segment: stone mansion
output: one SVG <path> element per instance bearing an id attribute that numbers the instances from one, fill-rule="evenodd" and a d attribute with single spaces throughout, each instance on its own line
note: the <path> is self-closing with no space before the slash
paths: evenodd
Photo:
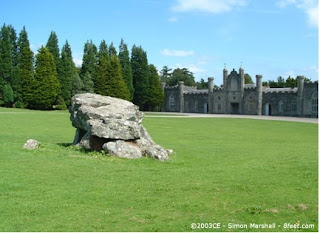
<path id="1" fill-rule="evenodd" d="M 183 82 L 179 82 L 178 85 L 170 87 L 162 83 L 165 95 L 165 102 L 162 111 L 169 112 L 204 113 L 219 114 L 232 114 L 255 115 L 287 116 L 302 117 L 309 117 L 318 118 L 318 82 L 310 83 L 304 82 L 304 76 L 297 76 L 297 80 L 298 86 L 294 88 L 271 88 L 262 86 L 262 75 L 256 75 L 256 84 L 245 84 L 244 77 L 244 69 L 241 67 L 238 72 L 233 69 L 230 74 L 226 68 L 223 69 L 223 86 L 220 88 L 214 88 L 213 78 L 208 78 L 208 90 L 199 90 L 195 87 L 185 86 Z"/>

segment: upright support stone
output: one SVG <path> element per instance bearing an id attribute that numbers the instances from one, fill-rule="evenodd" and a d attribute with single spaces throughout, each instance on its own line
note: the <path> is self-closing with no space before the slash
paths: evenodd
<path id="1" fill-rule="evenodd" d="M 256 75 L 256 83 L 257 99 L 257 115 L 261 115 L 262 113 L 262 75 Z"/>
<path id="2" fill-rule="evenodd" d="M 179 91 L 179 112 L 182 112 L 180 113 L 184 112 L 184 83 L 183 81 L 179 81 L 178 83 Z"/>
<path id="3" fill-rule="evenodd" d="M 298 101 L 297 110 L 298 116 L 302 117 L 304 115 L 303 110 L 303 102 L 304 86 L 304 76 L 297 76 L 297 81 L 298 91 L 297 95 L 298 93 L 298 99 L 297 103 Z"/>

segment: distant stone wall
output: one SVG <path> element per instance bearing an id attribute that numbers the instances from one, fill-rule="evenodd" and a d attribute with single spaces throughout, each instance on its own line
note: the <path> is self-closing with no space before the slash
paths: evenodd
<path id="1" fill-rule="evenodd" d="M 163 111 L 168 112 L 179 112 L 180 108 L 179 93 L 179 87 L 177 86 L 170 87 L 166 86 L 164 90 L 165 94 L 165 99 L 163 109 Z"/>
<path id="2" fill-rule="evenodd" d="M 262 113 L 263 115 L 280 116 L 298 116 L 297 110 L 298 108 L 297 92 L 265 92 L 264 94 L 263 92 Z"/>
<path id="3" fill-rule="evenodd" d="M 184 108 L 185 112 L 196 113 L 207 113 L 208 111 L 208 94 L 204 93 L 187 93 L 185 94 L 184 95 Z"/>
<path id="4" fill-rule="evenodd" d="M 303 115 L 306 117 L 318 117 L 318 82 L 314 83 L 305 83 L 304 86 L 303 105 Z"/>
<path id="5" fill-rule="evenodd" d="M 257 96 L 257 92 L 256 87 L 251 87 L 253 88 L 247 88 L 244 90 L 243 97 L 242 113 L 246 115 L 256 115 L 257 113 L 257 105 L 258 101 Z"/>
<path id="6" fill-rule="evenodd" d="M 213 94 L 213 113 L 220 114 L 224 114 L 226 111 L 226 94 L 223 89 L 219 88 L 221 89 L 214 89 Z"/>
<path id="7" fill-rule="evenodd" d="M 170 112 L 211 113 L 218 114 L 230 114 L 261 115 L 303 117 L 318 117 L 318 83 L 304 83 L 304 76 L 298 76 L 298 88 L 276 88 L 262 87 L 262 75 L 256 75 L 256 79 L 257 85 L 253 84 L 244 84 L 243 77 L 243 69 L 239 68 L 239 76 L 234 69 L 228 77 L 226 68 L 224 71 L 224 83 L 227 87 L 217 88 L 213 89 L 213 78 L 208 78 L 209 90 L 199 90 L 195 87 L 184 86 L 183 82 L 179 82 L 178 85 L 171 87 L 163 86 L 165 95 L 165 102 L 163 107 L 163 111 Z"/>

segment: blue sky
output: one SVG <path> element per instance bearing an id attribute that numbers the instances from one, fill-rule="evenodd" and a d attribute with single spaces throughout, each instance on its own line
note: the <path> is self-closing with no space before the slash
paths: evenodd
<path id="1" fill-rule="evenodd" d="M 92 0 L 88 1 L 80 0 L 0 0 L 0 23 L 11 24 L 16 30 L 18 34 L 25 25 L 29 36 L 31 47 L 35 52 L 41 45 L 46 44 L 51 31 L 55 31 L 58 36 L 60 49 L 67 39 L 71 46 L 75 62 L 81 65 L 84 43 L 91 38 L 97 47 L 103 38 L 109 45 L 112 41 L 117 49 L 122 37 L 131 49 L 133 44 L 140 45 L 147 51 L 148 61 L 161 69 L 165 64 L 171 68 L 186 67 L 195 74 L 196 80 L 201 78 L 214 77 L 217 85 L 222 84 L 222 71 L 225 63 L 230 72 L 234 67 L 237 71 L 242 63 L 245 72 L 250 74 L 254 78 L 256 74 L 262 74 L 264 80 L 274 80 L 280 75 L 284 77 L 302 75 L 314 80 L 318 80 L 318 0 Z"/>

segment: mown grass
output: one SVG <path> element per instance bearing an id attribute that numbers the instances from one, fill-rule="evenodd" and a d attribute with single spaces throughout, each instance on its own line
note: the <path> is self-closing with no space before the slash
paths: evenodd
<path id="1" fill-rule="evenodd" d="M 286 223 L 316 224 L 314 228 L 307 231 L 318 231 L 318 124 L 242 119 L 210 118 L 145 118 L 143 123 L 155 141 L 163 146 L 174 150 L 174 155 L 165 163 L 146 158 L 135 160 L 129 160 L 110 157 L 98 152 L 86 152 L 70 145 L 75 131 L 70 122 L 68 112 L 49 112 L 0 109 L 0 231 L 192 231 L 189 224 L 201 222 L 218 222 L 226 226 L 219 229 L 198 229 L 194 231 L 243 231 L 243 229 L 227 229 L 228 223 L 275 223 L 282 226 L 268 231 L 295 231 L 281 227 Z M 32 151 L 21 148 L 28 138 L 39 140 L 42 144 L 38 150 Z M 257 229 L 262 232 L 269 229 Z"/>

